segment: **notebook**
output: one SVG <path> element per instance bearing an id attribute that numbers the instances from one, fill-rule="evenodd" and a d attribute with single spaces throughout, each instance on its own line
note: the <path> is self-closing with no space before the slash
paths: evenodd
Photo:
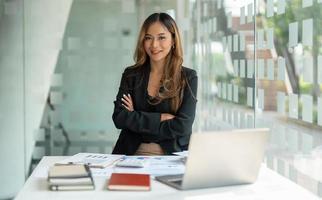
<path id="1" fill-rule="evenodd" d="M 50 190 L 91 190 L 95 189 L 95 188 L 92 175 L 91 176 L 91 171 L 87 165 L 62 165 L 58 166 L 51 166 L 48 172 L 48 185 Z"/>
<path id="2" fill-rule="evenodd" d="M 208 133 L 192 134 L 190 141 L 188 157 L 186 163 L 186 169 L 184 174 L 162 176 L 156 177 L 156 180 L 181 190 L 225 186 L 252 183 L 257 179 L 258 174 L 264 154 L 265 148 L 268 138 L 269 129 L 242 129 L 244 130 L 214 132 Z"/>
<path id="3" fill-rule="evenodd" d="M 138 174 L 118 173 L 112 173 L 111 177 L 108 183 L 107 188 L 110 190 L 139 190 L 146 191 L 150 190 L 150 175 L 148 174 Z"/>
<path id="4" fill-rule="evenodd" d="M 53 166 L 49 169 L 48 176 L 50 178 L 65 178 L 70 177 L 68 178 L 88 177 L 89 175 L 89 169 L 85 166 L 87 165 L 62 165 L 60 166 Z"/>

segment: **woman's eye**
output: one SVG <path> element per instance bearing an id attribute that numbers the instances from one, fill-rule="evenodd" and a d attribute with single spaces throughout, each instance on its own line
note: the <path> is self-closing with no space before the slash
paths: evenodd
<path id="1" fill-rule="evenodd" d="M 153 38 L 149 37 L 145 37 L 144 40 L 151 40 Z"/>
<path id="2" fill-rule="evenodd" d="M 158 38 L 160 39 L 158 40 L 165 40 L 167 38 L 163 36 L 162 36 Z"/>

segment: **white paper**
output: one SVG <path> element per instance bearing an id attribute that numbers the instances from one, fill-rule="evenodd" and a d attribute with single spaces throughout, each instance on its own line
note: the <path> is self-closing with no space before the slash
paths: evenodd
<path id="1" fill-rule="evenodd" d="M 242 59 L 240 61 L 240 76 L 241 78 L 245 78 L 245 72 L 246 74 L 245 69 L 245 61 L 246 60 Z"/>
<path id="2" fill-rule="evenodd" d="M 303 95 L 301 96 L 302 100 L 302 120 L 306 122 L 312 123 L 313 121 L 313 97 L 310 95 Z"/>
<path id="3" fill-rule="evenodd" d="M 239 94 L 238 96 L 239 92 L 238 89 L 238 85 L 233 85 L 233 93 L 234 91 L 233 100 L 236 104 L 237 103 L 239 102 Z"/>
<path id="4" fill-rule="evenodd" d="M 285 59 L 283 57 L 279 57 L 278 60 L 278 80 L 285 80 L 285 69 L 286 71 L 285 66 Z"/>
<path id="5" fill-rule="evenodd" d="M 119 167 L 113 166 L 102 169 L 99 169 L 91 168 L 91 173 L 92 171 L 93 176 L 99 176 L 110 177 L 111 173 L 130 173 L 145 174 L 149 174 L 153 177 L 162 175 L 175 174 L 180 174 L 184 173 L 185 169 L 185 166 L 183 160 L 183 156 L 127 156 L 124 158 L 129 159 L 138 159 L 143 160 L 148 163 L 146 167 L 140 168 Z"/>
<path id="6" fill-rule="evenodd" d="M 239 35 L 237 34 L 236 33 L 233 37 L 234 41 L 233 42 L 233 50 L 234 52 L 238 52 L 239 50 Z"/>
<path id="7" fill-rule="evenodd" d="M 186 150 L 184 151 L 176 152 L 172 153 L 172 154 L 184 157 L 187 157 L 189 152 L 190 151 Z"/>
<path id="8" fill-rule="evenodd" d="M 245 24 L 246 20 L 245 22 L 245 6 L 244 6 L 240 8 L 240 24 Z"/>
<path id="9" fill-rule="evenodd" d="M 264 110 L 262 109 L 264 109 L 264 90 L 262 89 L 258 89 L 258 109 Z"/>
<path id="10" fill-rule="evenodd" d="M 257 32 L 257 42 L 258 40 L 257 45 L 258 49 L 264 49 L 265 45 L 264 47 L 264 31 L 263 29 L 259 29 Z"/>
<path id="11" fill-rule="evenodd" d="M 102 168 L 113 165 L 115 162 L 125 157 L 123 156 L 125 155 L 116 155 L 108 154 L 88 153 L 79 153 L 72 156 L 62 160 L 58 162 L 55 163 L 58 164 L 87 164 L 90 166 L 100 167 Z"/>
<path id="12" fill-rule="evenodd" d="M 318 72 L 317 76 L 318 82 L 320 84 L 322 84 L 322 55 L 319 55 L 318 58 L 318 69 L 317 72 L 318 70 L 317 74 Z"/>
<path id="13" fill-rule="evenodd" d="M 258 79 L 264 79 L 265 77 L 265 66 L 264 59 L 258 59 Z"/>
<path id="14" fill-rule="evenodd" d="M 234 66 L 234 76 L 237 77 L 238 77 L 239 73 L 239 68 L 238 64 L 239 66 L 239 61 L 238 60 L 234 60 L 233 64 Z"/>
<path id="15" fill-rule="evenodd" d="M 289 117 L 291 118 L 298 119 L 298 95 L 296 94 L 290 94 L 289 97 Z"/>
<path id="16" fill-rule="evenodd" d="M 232 84 L 227 84 L 228 90 L 228 98 L 226 98 L 230 101 L 232 101 Z"/>
<path id="17" fill-rule="evenodd" d="M 253 107 L 253 88 L 249 87 L 247 87 L 247 105 L 251 107 Z"/>
<path id="18" fill-rule="evenodd" d="M 247 60 L 247 78 L 254 78 L 254 60 Z"/>
<path id="19" fill-rule="evenodd" d="M 283 114 L 284 116 L 285 112 L 285 93 L 283 92 L 277 92 L 277 109 L 278 113 Z"/>
<path id="20" fill-rule="evenodd" d="M 313 44 L 313 20 L 312 18 L 310 19 L 303 20 L 302 33 L 302 41 L 303 45 L 310 46 L 314 45 Z"/>
<path id="21" fill-rule="evenodd" d="M 313 0 L 302 0 L 302 6 L 303 8 L 308 7 L 313 5 Z"/>
<path id="22" fill-rule="evenodd" d="M 322 97 L 318 97 L 318 107 L 317 105 L 318 112 L 317 110 L 318 116 L 318 125 L 322 126 Z"/>
<path id="23" fill-rule="evenodd" d="M 247 18 L 247 23 L 249 23 L 253 21 L 253 14 L 254 16 L 253 9 L 253 5 L 251 2 L 249 5 L 248 3 L 247 10 L 248 13 Z"/>
<path id="24" fill-rule="evenodd" d="M 303 81 L 307 82 L 308 83 L 313 83 L 313 60 L 312 56 L 308 56 L 310 55 L 306 56 L 303 59 Z"/>
<path id="25" fill-rule="evenodd" d="M 298 22 L 293 22 L 295 23 L 290 23 L 289 26 L 289 47 L 293 47 L 297 45 L 298 43 Z"/>
<path id="26" fill-rule="evenodd" d="M 270 28 L 266 30 L 266 34 L 267 38 L 266 48 L 271 49 L 275 48 L 274 47 L 274 29 L 272 28 Z"/>
<path id="27" fill-rule="evenodd" d="M 278 15 L 286 13 L 285 12 L 286 3 L 285 0 L 278 0 L 277 3 L 277 13 Z"/>
<path id="28" fill-rule="evenodd" d="M 239 39 L 240 37 L 240 51 L 245 51 L 245 34 L 242 32 L 238 33 L 240 34 Z"/>
<path id="29" fill-rule="evenodd" d="M 267 0 L 266 7 L 266 17 L 272 17 L 274 14 L 274 0 Z"/>
<path id="30" fill-rule="evenodd" d="M 268 80 L 274 80 L 274 63 L 273 59 L 267 59 L 267 76 Z"/>

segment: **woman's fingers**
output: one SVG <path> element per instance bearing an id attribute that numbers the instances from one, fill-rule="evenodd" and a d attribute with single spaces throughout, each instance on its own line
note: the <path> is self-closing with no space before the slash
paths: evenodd
<path id="1" fill-rule="evenodd" d="M 134 110 L 133 105 L 132 99 L 130 95 L 129 94 L 127 95 L 123 94 L 123 97 L 121 99 L 123 103 L 122 104 L 127 110 L 132 111 Z"/>
<path id="2" fill-rule="evenodd" d="M 133 102 L 130 94 L 128 94 L 128 96 L 131 101 L 132 102 Z"/>
<path id="3" fill-rule="evenodd" d="M 123 99 L 124 99 L 128 102 L 132 104 L 132 100 L 131 97 L 124 94 L 123 95 Z"/>
<path id="4" fill-rule="evenodd" d="M 125 105 L 125 104 L 122 103 L 122 104 L 127 110 L 132 111 L 130 107 Z"/>

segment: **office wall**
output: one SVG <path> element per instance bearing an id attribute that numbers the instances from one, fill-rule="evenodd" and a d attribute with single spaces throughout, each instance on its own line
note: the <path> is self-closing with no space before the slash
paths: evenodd
<path id="1" fill-rule="evenodd" d="M 62 48 L 63 38 L 70 10 L 72 4 L 72 0 L 58 0 L 53 1 L 49 0 L 26 0 L 24 5 L 25 19 L 24 23 L 25 61 L 25 123 L 26 127 L 25 132 L 26 152 L 26 166 L 30 166 L 30 162 L 34 147 L 35 139 L 39 133 L 39 130 L 49 91 L 54 71 L 55 70 L 59 55 Z"/>
<path id="2" fill-rule="evenodd" d="M 72 1 L 42 1 L 32 0 L 20 1 L 17 0 L 13 1 L 0 1 L 1 25 L 0 43 L 1 49 L 0 70 L 1 84 L 0 89 L 1 101 L 0 105 L 1 115 L 0 137 L 1 159 L 1 177 L 0 198 L 5 198 L 12 197 L 21 187 L 28 172 L 30 164 L 32 152 L 34 147 L 34 140 L 37 135 L 44 109 L 52 74 L 55 68 L 70 8 Z"/>
<path id="3" fill-rule="evenodd" d="M 0 199 L 3 198 L 13 197 L 14 195 L 23 184 L 25 176 L 24 171 L 25 164 L 24 161 L 24 120 L 23 111 L 24 107 L 23 86 L 23 74 L 24 70 L 23 65 L 23 5 L 22 0 L 7 1 L 1 0 L 0 3 L 0 163 L 0 175 L 1 179 L 0 186 Z"/>
<path id="4" fill-rule="evenodd" d="M 271 131 L 270 141 L 265 161 L 267 166 L 316 194 L 322 197 L 322 176 L 320 172 L 322 165 L 321 159 L 322 131 L 321 77 L 322 67 L 321 45 L 322 31 L 320 27 L 322 4 L 320 0 L 292 0 L 288 1 L 280 0 L 236 1 L 224 0 L 204 1 L 191 2 L 192 12 L 191 20 L 195 21 L 193 29 L 195 30 L 193 42 L 194 52 L 194 62 L 198 68 L 199 75 L 201 79 L 199 90 L 199 108 L 198 112 L 199 120 L 198 126 L 200 131 L 260 127 L 269 127 Z"/>
<path id="5" fill-rule="evenodd" d="M 55 102 L 57 110 L 57 114 L 69 134 L 71 138 L 79 138 L 80 134 L 85 134 L 92 139 L 99 133 L 104 134 L 106 138 L 111 137 L 110 139 L 114 140 L 117 132 L 111 120 L 114 99 L 117 92 L 121 75 L 126 66 L 133 64 L 133 54 L 137 31 L 137 14 L 134 12 L 125 12 L 123 6 L 122 1 L 75 1 L 72 6 L 63 41 L 62 51 L 59 57 L 55 73 L 56 76 L 60 76 L 62 80 L 62 84 L 60 89 L 53 89 L 53 93 L 61 94 L 64 98 L 59 102 Z M 135 8 L 128 8 L 135 10 L 137 6 L 134 4 L 127 5 Z"/>

